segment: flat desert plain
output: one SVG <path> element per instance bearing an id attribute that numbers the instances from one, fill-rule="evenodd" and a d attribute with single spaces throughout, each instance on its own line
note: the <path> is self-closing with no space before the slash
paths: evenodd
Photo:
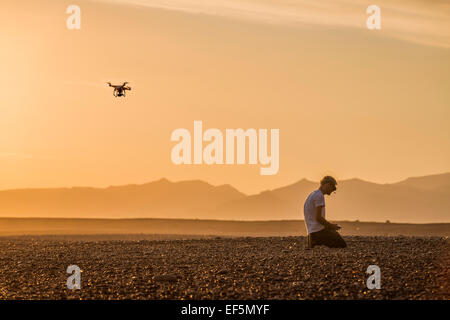
<path id="1" fill-rule="evenodd" d="M 448 300 L 450 296 L 450 245 L 448 239 L 449 224 L 441 224 L 433 228 L 425 224 L 421 230 L 434 229 L 431 236 L 407 234 L 412 230 L 419 229 L 420 225 L 395 226 L 396 224 L 371 224 L 359 223 L 351 229 L 349 223 L 340 223 L 348 247 L 343 249 L 332 249 L 320 246 L 310 249 L 305 249 L 305 235 L 268 235 L 278 229 L 280 222 L 267 223 L 262 233 L 261 222 L 256 222 L 254 227 L 260 231 L 249 236 L 239 235 L 214 235 L 216 228 L 224 222 L 205 223 L 201 228 L 181 228 L 187 233 L 192 229 L 195 234 L 117 233 L 104 232 L 109 222 L 100 223 L 103 227 L 98 227 L 102 234 L 96 234 L 80 228 L 68 232 L 70 224 L 60 224 L 60 232 L 46 233 L 37 231 L 39 224 L 24 220 L 12 222 L 18 229 L 0 238 L 0 299 L 439 299 Z M 69 265 L 78 265 L 81 270 L 81 290 L 68 290 L 66 283 L 69 275 L 66 270 Z M 366 282 L 369 275 L 365 273 L 370 264 L 379 266 L 381 273 L 381 289 L 368 290 Z M 36 234 L 19 234 L 19 225 L 33 227 Z M 374 235 L 367 230 L 388 230 L 390 235 Z M 358 228 L 362 235 L 346 234 L 345 229 L 352 230 Z M 248 222 L 236 229 L 241 233 L 248 232 Z M 159 230 L 170 231 L 170 227 L 158 225 Z M 195 221 L 184 221 L 192 227 Z M 176 228 L 181 221 L 171 223 Z"/>

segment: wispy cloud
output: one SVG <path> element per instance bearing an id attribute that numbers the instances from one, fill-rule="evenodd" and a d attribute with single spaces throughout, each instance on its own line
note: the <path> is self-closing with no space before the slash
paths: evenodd
<path id="1" fill-rule="evenodd" d="M 369 2 L 364 0 L 217 0 L 95 0 L 104 2 L 180 11 L 195 14 L 206 14 L 257 22 L 298 26 L 325 26 L 334 27 L 365 28 L 365 23 L 367 18 L 366 9 L 370 4 L 376 4 L 381 8 L 382 30 L 376 31 L 379 35 L 383 35 L 421 44 L 450 48 L 450 1 L 428 1 L 412 0 L 408 1 L 394 0 L 378 0 Z"/>

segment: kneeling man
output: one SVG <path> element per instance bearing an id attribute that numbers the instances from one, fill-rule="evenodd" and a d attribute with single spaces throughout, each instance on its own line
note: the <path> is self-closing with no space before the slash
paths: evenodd
<path id="1" fill-rule="evenodd" d="M 320 188 L 312 192 L 307 198 L 304 205 L 304 214 L 305 222 L 308 234 L 308 248 L 312 248 L 316 245 L 324 245 L 333 248 L 342 248 L 346 247 L 346 243 L 336 230 L 340 229 L 339 225 L 328 222 L 325 218 L 325 203 L 324 194 L 329 195 L 336 190 L 337 181 L 333 177 L 329 176 L 325 176 L 320 183 Z"/>

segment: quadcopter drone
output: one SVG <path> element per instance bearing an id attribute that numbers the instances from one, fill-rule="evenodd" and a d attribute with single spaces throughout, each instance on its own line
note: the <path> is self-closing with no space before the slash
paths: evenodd
<path id="1" fill-rule="evenodd" d="M 132 90 L 130 89 L 132 88 L 125 85 L 129 83 L 127 82 L 125 82 L 121 85 L 113 85 L 109 82 L 106 83 L 109 85 L 109 86 L 114 88 L 113 95 L 116 97 L 125 97 L 126 95 L 126 90 Z"/>

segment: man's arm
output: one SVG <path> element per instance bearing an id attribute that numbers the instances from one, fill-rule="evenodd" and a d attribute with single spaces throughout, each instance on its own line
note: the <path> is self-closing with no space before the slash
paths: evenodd
<path id="1" fill-rule="evenodd" d="M 340 229 L 340 227 L 336 224 L 331 223 L 326 220 L 326 219 L 322 217 L 321 213 L 322 209 L 325 206 L 317 206 L 315 209 L 315 217 L 318 222 L 324 226 L 329 229 L 336 230 Z"/>

